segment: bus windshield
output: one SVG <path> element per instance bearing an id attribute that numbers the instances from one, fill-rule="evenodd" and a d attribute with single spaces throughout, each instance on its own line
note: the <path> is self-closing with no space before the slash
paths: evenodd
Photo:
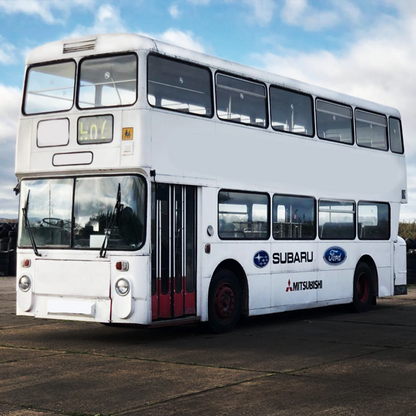
<path id="1" fill-rule="evenodd" d="M 146 199 L 146 187 L 144 179 L 138 176 L 113 176 L 105 177 L 67 178 L 27 180 L 22 182 L 21 193 L 21 206 L 25 206 L 30 231 L 21 215 L 20 224 L 19 246 L 29 248 L 32 244 L 30 238 L 31 231 L 36 247 L 41 248 L 94 249 L 99 250 L 102 246 L 107 235 L 107 249 L 112 250 L 137 250 L 144 244 L 145 234 Z"/>

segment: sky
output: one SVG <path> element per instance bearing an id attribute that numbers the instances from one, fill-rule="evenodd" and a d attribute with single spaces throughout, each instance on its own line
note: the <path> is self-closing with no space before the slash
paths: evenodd
<path id="1" fill-rule="evenodd" d="M 0 218 L 17 218 L 18 200 L 12 191 L 16 183 L 14 172 L 15 141 L 19 116 L 25 61 L 28 52 L 39 45 L 65 38 L 105 33 L 136 33 L 212 55 L 397 108 L 401 111 L 407 161 L 409 203 L 402 206 L 401 221 L 412 221 L 416 219 L 416 143 L 413 139 L 416 133 L 415 103 L 416 99 L 416 0 L 0 0 Z"/>

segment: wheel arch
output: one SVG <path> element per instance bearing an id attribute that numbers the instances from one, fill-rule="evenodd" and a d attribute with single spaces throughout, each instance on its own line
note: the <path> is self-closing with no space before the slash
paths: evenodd
<path id="1" fill-rule="evenodd" d="M 249 296 L 248 283 L 247 276 L 243 268 L 240 263 L 233 259 L 226 259 L 219 264 L 214 271 L 212 277 L 221 270 L 228 270 L 234 273 L 238 280 L 242 290 L 242 311 L 241 311 L 243 315 L 248 315 L 249 307 Z M 210 288 L 211 291 L 211 285 Z"/>
<path id="2" fill-rule="evenodd" d="M 364 255 L 358 260 L 355 271 L 360 263 L 365 263 L 370 267 L 372 274 L 373 285 L 374 295 L 375 297 L 378 296 L 379 290 L 378 273 L 376 265 L 373 259 L 370 255 Z"/>

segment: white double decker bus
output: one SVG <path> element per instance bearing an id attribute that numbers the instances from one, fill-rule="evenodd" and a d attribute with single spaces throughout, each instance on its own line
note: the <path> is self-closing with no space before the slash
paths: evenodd
<path id="1" fill-rule="evenodd" d="M 17 282 L 17 314 L 46 318 L 80 320 L 106 323 L 152 325 L 207 321 L 215 332 L 231 331 L 241 317 L 350 302 L 357 311 L 367 311 L 378 297 L 407 293 L 405 247 L 398 235 L 400 205 L 406 202 L 406 172 L 400 113 L 394 109 L 135 35 L 119 34 L 60 41 L 37 48 L 28 56 L 17 142 L 16 169 L 20 199 Z"/>

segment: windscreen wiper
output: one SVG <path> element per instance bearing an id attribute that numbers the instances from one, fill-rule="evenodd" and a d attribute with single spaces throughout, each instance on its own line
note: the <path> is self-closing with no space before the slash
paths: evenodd
<path id="1" fill-rule="evenodd" d="M 35 240 L 29 220 L 28 215 L 29 199 L 30 195 L 30 191 L 29 189 L 25 205 L 26 206 L 22 208 L 22 210 L 24 217 L 25 223 L 25 227 L 28 233 L 31 243 L 34 252 L 36 256 L 41 257 L 41 255 L 38 250 L 36 244 Z"/>
<path id="2" fill-rule="evenodd" d="M 100 252 L 100 258 L 104 258 L 106 255 L 108 245 L 108 241 L 114 227 L 117 215 L 122 206 L 121 201 L 121 186 L 119 182 L 118 187 L 116 202 L 113 211 L 110 218 L 108 231 L 105 234 L 104 240 L 101 247 Z"/>

